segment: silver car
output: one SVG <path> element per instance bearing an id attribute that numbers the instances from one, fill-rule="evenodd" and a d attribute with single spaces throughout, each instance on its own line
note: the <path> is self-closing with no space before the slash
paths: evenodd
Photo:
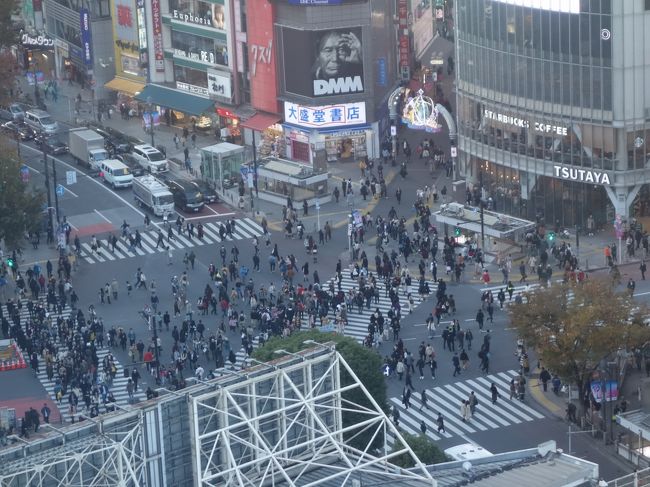
<path id="1" fill-rule="evenodd" d="M 6 120 L 18 122 L 22 122 L 24 119 L 25 113 L 22 107 L 17 103 L 13 103 L 6 106 L 0 106 L 0 118 Z"/>

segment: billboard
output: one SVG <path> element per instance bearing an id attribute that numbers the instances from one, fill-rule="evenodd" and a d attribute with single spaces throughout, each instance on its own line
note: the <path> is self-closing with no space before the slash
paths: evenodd
<path id="1" fill-rule="evenodd" d="M 90 11 L 86 8 L 81 8 L 80 11 L 80 21 L 81 41 L 83 53 L 83 61 L 87 66 L 91 66 L 93 62 L 92 57 L 92 42 L 90 22 Z"/>
<path id="2" fill-rule="evenodd" d="M 153 42 L 155 65 L 156 72 L 164 72 L 164 58 L 162 34 L 162 29 L 161 6 L 160 0 L 151 0 L 151 5 L 150 3 L 151 10 L 153 33 Z"/>
<path id="3" fill-rule="evenodd" d="M 278 113 L 276 59 L 274 36 L 274 5 L 268 0 L 259 0 L 255 2 L 246 2 L 248 56 L 251 91 L 251 104 L 255 109 L 271 113 Z"/>
<path id="4" fill-rule="evenodd" d="M 363 47 L 362 27 L 347 28 L 312 31 L 304 31 L 287 28 L 283 28 L 283 48 L 285 88 L 287 92 L 308 97 L 318 97 L 345 94 L 356 94 L 364 92 Z"/>

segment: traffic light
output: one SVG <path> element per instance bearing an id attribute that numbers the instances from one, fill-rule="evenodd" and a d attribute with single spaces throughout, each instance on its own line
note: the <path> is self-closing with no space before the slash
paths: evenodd
<path id="1" fill-rule="evenodd" d="M 461 235 L 461 228 L 458 226 L 457 225 L 454 229 L 454 234 L 457 238 L 458 237 Z"/>
<path id="2" fill-rule="evenodd" d="M 552 231 L 547 233 L 547 239 L 549 242 L 553 242 L 554 241 L 556 236 L 554 232 L 553 233 Z"/>
<path id="3" fill-rule="evenodd" d="M 14 259 L 10 257 L 6 259 L 6 262 L 9 268 L 13 268 L 15 264 Z"/>

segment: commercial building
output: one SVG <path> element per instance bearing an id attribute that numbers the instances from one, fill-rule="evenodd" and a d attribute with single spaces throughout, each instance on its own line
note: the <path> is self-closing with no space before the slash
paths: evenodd
<path id="1" fill-rule="evenodd" d="M 396 83 L 397 61 L 396 27 L 394 23 L 395 2 L 386 0 L 321 2 L 316 5 L 294 1 L 275 3 L 275 38 L 278 78 L 278 97 L 282 103 L 284 143 L 287 158 L 317 167 L 325 167 L 328 162 L 349 161 L 379 157 L 380 143 L 390 132 L 387 99 Z"/>
<path id="2" fill-rule="evenodd" d="M 474 200 L 479 199 L 480 180 L 494 210 L 529 219 L 543 219 L 547 225 L 563 227 L 585 226 L 593 220 L 596 228 L 610 224 L 618 214 L 625 218 L 647 216 L 650 175 L 649 157 L 650 97 L 647 87 L 650 76 L 650 4 L 641 0 L 618 2 L 610 0 L 568 0 L 561 2 L 546 0 L 454 0 L 457 57 L 458 171 L 467 180 Z"/>
<path id="3" fill-rule="evenodd" d="M 59 79 L 70 79 L 88 88 L 92 88 L 96 99 L 104 98 L 108 93 L 103 86 L 115 76 L 111 15 L 109 0 L 95 0 L 91 2 L 80 0 L 44 0 L 43 5 L 47 32 L 54 42 L 54 74 Z"/>

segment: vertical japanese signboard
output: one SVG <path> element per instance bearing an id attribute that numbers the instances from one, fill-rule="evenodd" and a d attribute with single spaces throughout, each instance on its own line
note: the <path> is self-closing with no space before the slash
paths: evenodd
<path id="1" fill-rule="evenodd" d="M 152 23 L 153 35 L 153 44 L 155 60 L 155 68 L 156 72 L 164 72 L 164 58 L 162 36 L 162 28 L 161 9 L 160 0 L 151 0 Z"/>
<path id="2" fill-rule="evenodd" d="M 81 39 L 83 55 L 82 54 L 84 63 L 88 66 L 92 66 L 92 44 L 90 24 L 90 11 L 86 8 L 82 8 L 80 11 L 80 25 Z"/>
<path id="3" fill-rule="evenodd" d="M 408 0 L 398 0 L 398 19 L 399 33 L 398 37 L 399 41 L 399 58 L 400 74 L 403 79 L 410 79 L 410 50 L 408 24 Z"/>

